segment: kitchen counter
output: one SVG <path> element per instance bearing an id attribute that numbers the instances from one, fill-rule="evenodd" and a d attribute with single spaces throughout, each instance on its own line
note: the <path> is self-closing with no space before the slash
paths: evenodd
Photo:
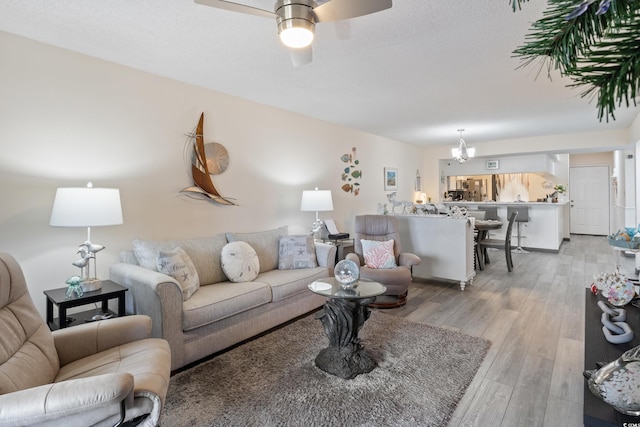
<path id="1" fill-rule="evenodd" d="M 542 250 L 558 252 L 564 237 L 564 222 L 565 207 L 569 204 L 565 202 L 550 203 L 546 202 L 478 202 L 461 201 L 457 202 L 442 202 L 448 206 L 464 206 L 469 210 L 476 210 L 480 207 L 496 206 L 499 220 L 508 223 L 507 208 L 521 206 L 529 208 L 529 221 L 520 223 L 521 246 L 526 249 Z M 491 238 L 504 239 L 507 226 L 500 230 L 491 232 Z M 512 245 L 517 248 L 517 221 L 512 230 Z"/>
<path id="2" fill-rule="evenodd" d="M 479 206 L 495 206 L 514 205 L 531 206 L 529 205 L 538 206 L 543 206 L 556 207 L 563 206 L 568 204 L 568 202 L 557 202 L 553 203 L 545 202 L 539 202 L 523 201 L 519 202 L 515 201 L 511 202 L 497 202 L 493 201 L 489 202 L 469 201 L 456 201 L 454 202 L 441 202 L 446 205 L 451 205 L 466 206 L 472 209 L 476 209 L 478 205 Z"/>

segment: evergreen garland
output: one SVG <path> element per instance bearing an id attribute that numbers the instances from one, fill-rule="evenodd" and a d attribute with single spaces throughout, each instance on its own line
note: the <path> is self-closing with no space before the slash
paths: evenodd
<path id="1" fill-rule="evenodd" d="M 552 69 L 558 69 L 562 75 L 570 77 L 574 82 L 570 87 L 583 87 L 582 97 L 597 98 L 598 118 L 615 119 L 614 110 L 624 102 L 628 108 L 632 102 L 635 107 L 640 89 L 640 0 L 547 0 L 548 6 L 541 19 L 534 23 L 525 38 L 525 43 L 514 51 L 514 56 L 522 58 L 522 67 L 538 61 L 547 66 L 549 76 Z M 530 0 L 510 0 L 514 11 L 521 8 L 523 2 Z"/>

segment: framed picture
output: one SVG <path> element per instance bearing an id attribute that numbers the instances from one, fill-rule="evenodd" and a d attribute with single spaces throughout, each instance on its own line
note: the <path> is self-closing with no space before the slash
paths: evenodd
<path id="1" fill-rule="evenodd" d="M 384 191 L 394 191 L 398 189 L 397 184 L 398 172 L 397 168 L 389 167 L 384 167 Z"/>
<path id="2" fill-rule="evenodd" d="M 486 169 L 489 170 L 494 170 L 499 169 L 499 161 L 497 160 L 490 160 L 486 161 Z"/>

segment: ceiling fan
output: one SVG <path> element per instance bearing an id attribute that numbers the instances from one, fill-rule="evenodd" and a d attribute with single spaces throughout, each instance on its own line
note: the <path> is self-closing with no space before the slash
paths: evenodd
<path id="1" fill-rule="evenodd" d="M 319 5 L 313 0 L 277 0 L 274 7 L 274 12 L 247 5 L 224 0 L 195 0 L 195 3 L 222 9 L 276 19 L 278 30 L 282 43 L 290 48 L 293 65 L 298 66 L 307 64 L 312 61 L 312 54 L 311 45 L 314 35 L 315 23 L 320 22 L 328 22 L 349 19 L 381 11 L 392 7 L 392 0 L 329 0 Z"/>

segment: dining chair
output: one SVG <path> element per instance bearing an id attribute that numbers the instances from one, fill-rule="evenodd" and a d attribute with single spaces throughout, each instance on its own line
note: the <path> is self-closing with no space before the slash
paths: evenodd
<path id="1" fill-rule="evenodd" d="M 490 262 L 487 251 L 488 248 L 503 249 L 505 250 L 505 257 L 508 271 L 512 273 L 513 265 L 511 254 L 511 240 L 513 224 L 518 214 L 518 211 L 513 211 L 509 218 L 505 238 L 504 240 L 498 239 L 493 239 L 489 238 L 478 241 L 478 249 L 483 251 L 484 264 L 489 264 Z"/>
<path id="2" fill-rule="evenodd" d="M 490 220 L 498 220 L 499 218 L 497 214 L 497 207 L 495 206 L 478 206 L 478 210 L 483 211 L 485 211 L 485 218 L 483 219 Z"/>
<path id="3" fill-rule="evenodd" d="M 486 211 L 482 210 L 471 210 L 467 211 L 467 217 L 472 217 L 476 219 L 484 220 L 486 216 Z"/>

